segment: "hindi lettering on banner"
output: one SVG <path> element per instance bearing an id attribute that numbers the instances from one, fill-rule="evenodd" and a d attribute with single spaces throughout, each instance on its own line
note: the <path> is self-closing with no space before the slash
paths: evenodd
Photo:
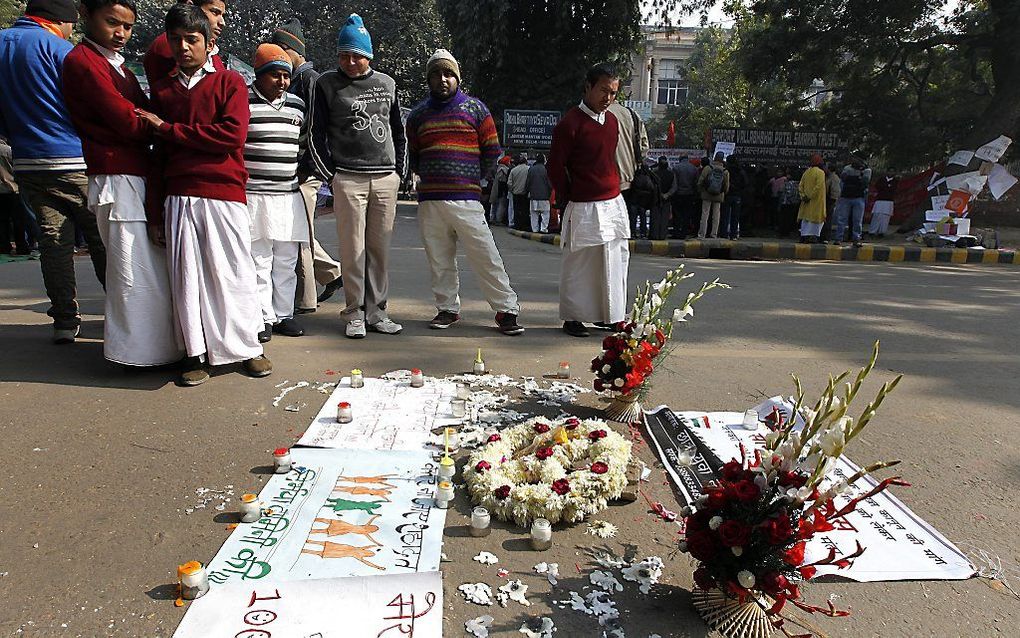
<path id="1" fill-rule="evenodd" d="M 715 146 L 713 157 L 714 158 L 716 154 L 721 153 L 727 158 L 735 153 L 736 149 L 736 145 L 734 142 L 718 141 Z"/>
<path id="2" fill-rule="evenodd" d="M 812 131 L 797 131 L 737 128 L 713 128 L 712 133 L 713 143 L 727 142 L 735 144 L 734 156 L 743 163 L 749 163 L 783 165 L 807 165 L 812 155 L 817 153 L 827 162 L 837 162 L 847 159 L 849 146 L 847 139 L 836 134 Z"/>
<path id="3" fill-rule="evenodd" d="M 438 570 L 446 510 L 432 508 L 437 482 L 437 465 L 427 451 L 382 451 L 306 449 L 292 448 L 291 455 L 294 468 L 290 473 L 272 476 L 259 494 L 265 513 L 254 523 L 239 523 L 207 568 L 212 585 L 330 578 L 384 574 L 403 574 Z"/>
<path id="4" fill-rule="evenodd" d="M 860 503 L 857 508 L 838 522 L 837 529 L 815 537 L 807 544 L 807 561 L 822 559 L 835 547 L 839 556 L 853 553 L 858 542 L 867 549 L 848 569 L 838 569 L 832 565 L 818 565 L 818 575 L 833 574 L 859 582 L 871 582 L 919 579 L 942 580 L 960 580 L 972 577 L 976 570 L 964 554 L 936 530 L 911 511 L 887 490 Z M 668 451 L 693 440 L 698 448 L 698 458 L 703 460 L 716 472 L 728 460 L 741 458 L 740 445 L 744 446 L 749 456 L 764 446 L 766 429 L 762 425 L 758 431 L 742 430 L 743 412 L 688 412 L 674 413 L 664 407 L 647 415 L 649 433 L 672 479 L 689 504 L 702 493 L 695 487 L 708 482 L 701 471 L 676 466 Z M 835 499 L 836 508 L 844 506 L 855 496 L 865 493 L 878 484 L 870 476 L 855 484 L 851 491 Z M 861 469 L 845 457 L 840 457 L 835 470 L 837 476 L 848 478 Z"/>
<path id="5" fill-rule="evenodd" d="M 350 388 L 350 377 L 344 377 L 297 443 L 302 446 L 325 448 L 413 450 L 425 448 L 433 429 L 461 424 L 463 419 L 453 417 L 452 402 L 456 393 L 456 383 L 449 381 L 427 378 L 423 387 L 412 388 L 408 378 L 392 379 L 366 378 L 362 388 Z M 354 420 L 342 424 L 337 422 L 337 405 L 341 402 L 350 402 Z"/>
<path id="6" fill-rule="evenodd" d="M 560 111 L 516 110 L 505 110 L 503 122 L 503 146 L 509 148 L 524 148 L 547 149 L 551 147 L 553 131 L 561 116 Z"/>
<path id="7" fill-rule="evenodd" d="M 187 613 L 172 638 L 207 638 L 211 636 L 246 638 L 343 638 L 352 637 L 375 638 L 442 638 L 443 583 L 438 572 L 337 579 L 276 582 L 241 583 L 215 587 L 205 596 L 191 603 Z"/>
<path id="8" fill-rule="evenodd" d="M 657 162 L 660 157 L 666 157 L 670 167 L 674 168 L 682 161 L 688 158 L 695 158 L 700 159 L 705 155 L 705 151 L 700 149 L 684 148 L 650 148 L 646 155 L 647 160 L 653 162 Z"/>

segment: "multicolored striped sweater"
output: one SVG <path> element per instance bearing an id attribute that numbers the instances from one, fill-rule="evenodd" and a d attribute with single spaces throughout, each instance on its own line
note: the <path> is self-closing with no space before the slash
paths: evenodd
<path id="1" fill-rule="evenodd" d="M 418 201 L 437 200 L 481 200 L 480 179 L 493 165 L 501 152 L 497 132 L 489 110 L 480 100 L 466 95 L 458 90 L 457 94 L 443 103 L 430 97 L 414 108 L 407 118 L 407 131 L 408 149 L 411 169 L 419 175 Z"/>

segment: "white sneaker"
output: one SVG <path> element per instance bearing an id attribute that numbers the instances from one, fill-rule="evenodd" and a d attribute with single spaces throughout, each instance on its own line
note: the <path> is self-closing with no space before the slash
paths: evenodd
<path id="1" fill-rule="evenodd" d="M 364 338 L 366 335 L 365 320 L 357 319 L 349 321 L 346 326 L 345 333 L 348 338 L 357 339 Z"/>
<path id="2" fill-rule="evenodd" d="M 375 332 L 386 334 L 399 334 L 402 330 L 402 325 L 396 323 L 386 317 L 385 319 L 369 325 L 368 328 Z"/>

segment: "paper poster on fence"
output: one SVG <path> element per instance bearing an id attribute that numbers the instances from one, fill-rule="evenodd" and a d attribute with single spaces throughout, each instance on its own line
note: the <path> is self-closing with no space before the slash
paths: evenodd
<path id="1" fill-rule="evenodd" d="M 446 510 L 433 508 L 437 466 L 427 451 L 387 451 L 291 449 L 294 470 L 284 475 L 274 475 L 258 495 L 266 512 L 256 523 L 239 523 L 207 568 L 212 586 L 227 584 L 409 573 L 438 570 Z"/>
<path id="2" fill-rule="evenodd" d="M 830 574 L 860 582 L 873 582 L 917 579 L 954 580 L 970 578 L 976 571 L 962 552 L 887 490 L 860 503 L 855 511 L 835 521 L 836 529 L 814 537 L 807 547 L 807 560 L 824 558 L 831 547 L 841 555 L 852 554 L 858 541 L 867 549 L 848 569 L 838 569 L 834 566 L 818 566 L 819 575 Z M 648 428 L 658 450 L 666 450 L 690 440 L 696 440 L 699 460 L 714 470 L 733 458 L 740 459 L 740 446 L 742 442 L 750 457 L 755 449 L 763 446 L 765 429 L 750 431 L 740 428 L 743 413 L 731 412 L 703 413 L 697 412 L 672 413 L 666 409 L 649 415 Z M 662 456 L 671 477 L 698 474 L 703 485 L 705 467 L 674 467 L 675 457 L 667 453 Z M 840 508 L 856 495 L 869 491 L 877 483 L 868 476 L 855 484 L 852 492 L 835 499 L 835 505 Z M 845 479 L 851 476 L 860 468 L 844 457 L 840 457 L 834 472 Z M 692 487 L 695 481 L 686 481 L 680 488 L 684 495 L 699 496 Z"/>
<path id="3" fill-rule="evenodd" d="M 998 161 L 1012 142 L 1011 138 L 1001 134 L 998 138 L 982 146 L 976 151 L 975 156 L 980 159 L 991 162 L 998 162 Z"/>
<path id="4" fill-rule="evenodd" d="M 191 603 L 186 615 L 174 634 L 174 638 L 206 638 L 213 636 L 248 638 L 340 638 L 361 637 L 384 638 L 392 637 L 441 638 L 443 605 L 442 581 L 439 572 L 357 578 L 256 583 L 228 585 L 212 589 L 207 595 Z"/>
<path id="5" fill-rule="evenodd" d="M 410 387 L 409 377 L 402 376 L 393 379 L 365 378 L 363 388 L 351 388 L 349 377 L 342 379 L 315 418 L 299 440 L 298 445 L 311 447 L 357 449 L 420 450 L 427 444 L 433 429 L 460 424 L 463 420 L 452 417 L 452 401 L 456 393 L 456 383 L 426 377 L 422 388 Z M 337 406 L 341 401 L 351 404 L 353 419 L 350 423 L 337 423 Z"/>

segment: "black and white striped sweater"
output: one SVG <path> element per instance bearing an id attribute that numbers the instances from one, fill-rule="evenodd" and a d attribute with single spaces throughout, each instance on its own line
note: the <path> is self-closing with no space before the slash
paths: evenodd
<path id="1" fill-rule="evenodd" d="M 283 193 L 298 191 L 297 169 L 299 153 L 305 141 L 305 103 L 298 97 L 287 92 L 274 105 L 253 86 L 249 86 L 250 123 L 244 149 L 244 162 L 249 175 L 246 191 L 260 193 Z"/>

